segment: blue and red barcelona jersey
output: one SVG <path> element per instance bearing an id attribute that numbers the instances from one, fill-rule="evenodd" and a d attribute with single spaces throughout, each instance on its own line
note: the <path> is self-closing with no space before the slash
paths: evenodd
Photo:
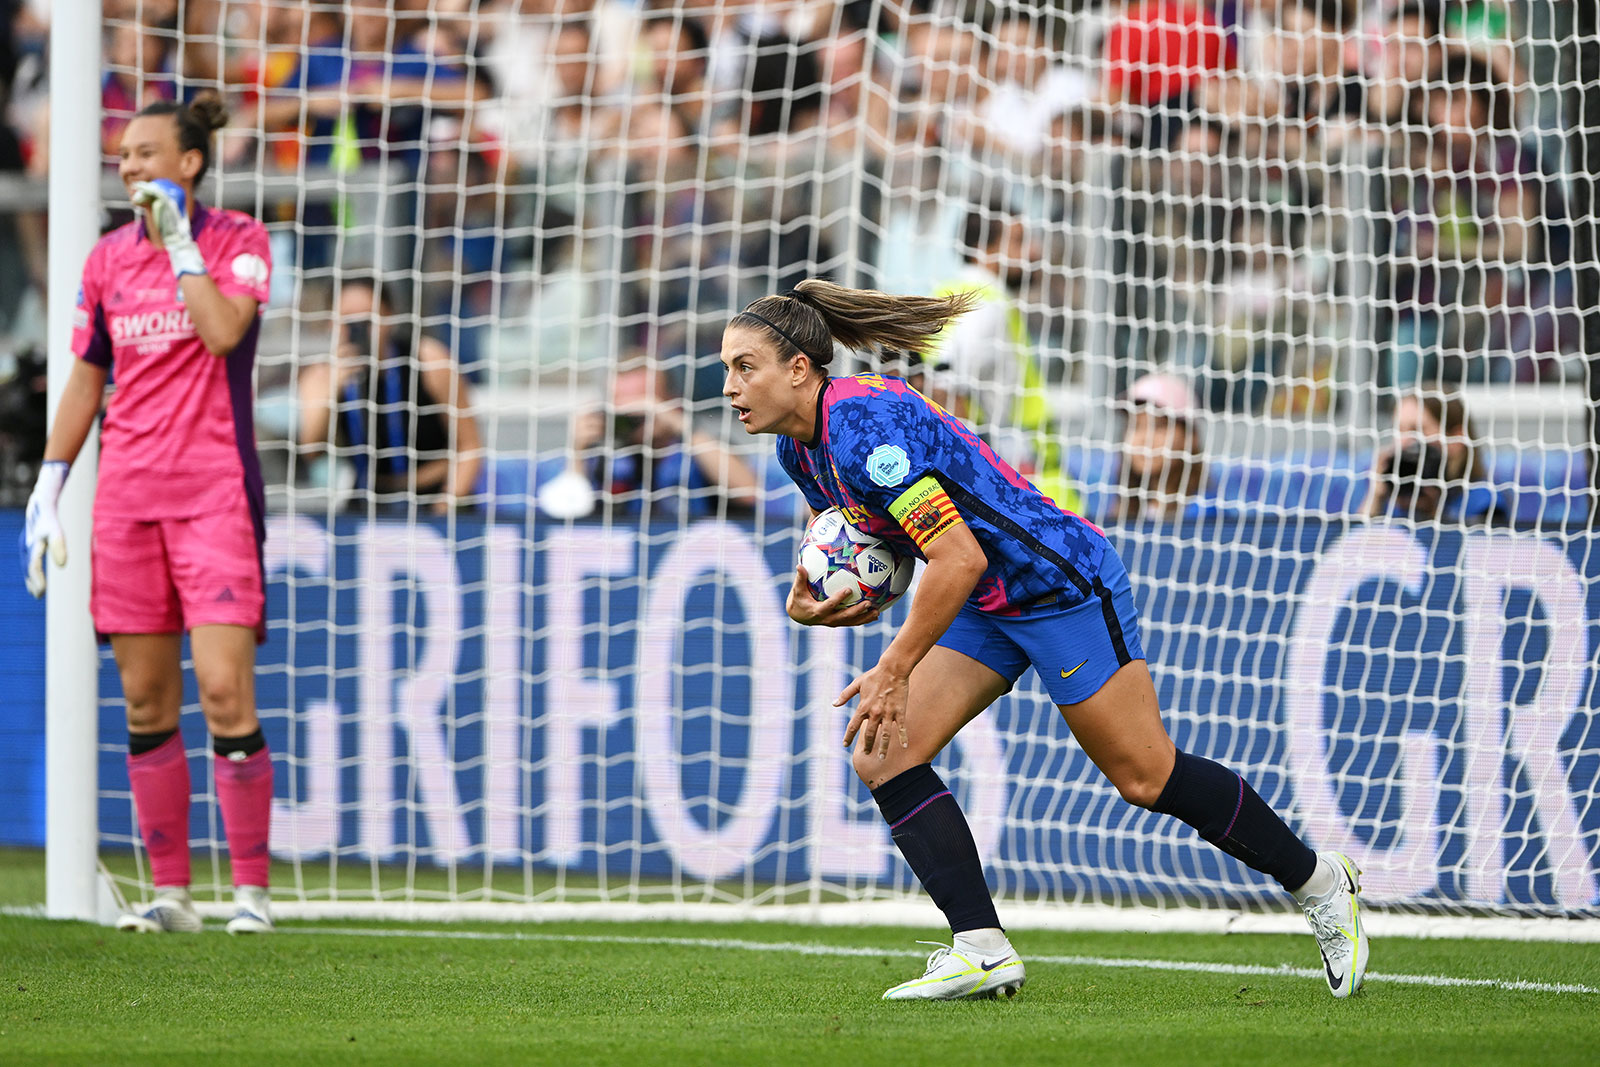
<path id="1" fill-rule="evenodd" d="M 1006 615 L 1053 595 L 1066 607 L 1091 597 L 1103 560 L 1113 551 L 1098 527 L 1057 506 L 991 450 L 971 428 L 898 378 L 868 374 L 829 379 L 820 398 L 816 432 L 812 445 L 781 435 L 777 447 L 778 459 L 814 510 L 838 505 L 853 524 L 894 544 L 899 551 L 926 558 L 920 546 L 955 522 L 951 509 L 967 524 L 989 558 L 989 565 L 971 597 L 979 610 Z"/>

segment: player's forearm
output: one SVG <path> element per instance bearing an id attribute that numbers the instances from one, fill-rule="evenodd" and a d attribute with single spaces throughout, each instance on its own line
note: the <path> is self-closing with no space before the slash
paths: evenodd
<path id="1" fill-rule="evenodd" d="M 459 499 L 469 497 L 476 487 L 478 478 L 483 465 L 482 455 L 480 451 L 474 450 L 459 455 L 450 462 L 450 492 L 453 497 Z"/>
<path id="2" fill-rule="evenodd" d="M 45 461 L 63 461 L 71 464 L 80 452 L 99 410 L 106 376 L 105 371 L 79 360 L 75 365 L 68 379 L 55 414 L 43 457 Z"/>
<path id="3" fill-rule="evenodd" d="M 967 554 L 930 560 L 925 568 L 913 599 L 909 616 L 880 658 L 880 664 L 896 675 L 904 677 L 924 658 L 955 619 L 987 567 L 987 561 L 980 552 L 974 557 Z"/>
<path id="4" fill-rule="evenodd" d="M 221 357 L 229 355 L 247 333 L 255 318 L 253 306 L 248 313 L 226 298 L 208 274 L 185 274 L 179 282 L 185 304 L 201 341 L 211 354 Z"/>
<path id="5" fill-rule="evenodd" d="M 694 461 L 704 477 L 712 484 L 720 487 L 728 498 L 738 503 L 752 505 L 756 502 L 759 486 L 754 470 L 749 464 L 703 432 L 696 432 L 690 445 Z"/>

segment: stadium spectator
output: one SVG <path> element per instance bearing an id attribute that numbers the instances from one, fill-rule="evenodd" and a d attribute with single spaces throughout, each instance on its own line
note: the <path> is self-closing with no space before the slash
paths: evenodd
<path id="1" fill-rule="evenodd" d="M 821 44 L 817 58 L 826 95 L 821 118 L 835 150 L 852 159 L 858 149 L 866 154 L 869 166 L 881 171 L 882 161 L 892 150 L 896 107 L 890 76 L 889 48 L 869 31 L 869 23 L 856 21 L 862 13 L 858 5 L 846 4 L 835 9 L 819 8 L 825 15 L 812 38 Z"/>
<path id="2" fill-rule="evenodd" d="M 571 458 L 566 480 L 547 482 L 539 503 L 550 513 L 564 517 L 582 517 L 598 506 L 609 515 L 646 515 L 655 519 L 749 512 L 756 504 L 761 484 L 750 464 L 718 437 L 692 425 L 684 403 L 664 369 L 651 359 L 636 357 L 624 361 L 612 372 L 610 396 L 603 406 L 580 413 L 573 422 Z"/>
<path id="3" fill-rule="evenodd" d="M 711 86 L 708 77 L 710 45 L 706 26 L 696 17 L 675 8 L 646 13 L 641 30 L 641 44 L 648 56 L 647 73 L 640 90 L 643 96 L 659 96 L 669 101 L 698 140 L 707 141 L 717 133 Z"/>
<path id="4" fill-rule="evenodd" d="M 1447 56 L 1440 81 L 1428 87 L 1423 104 L 1430 137 L 1421 175 L 1391 185 L 1393 222 L 1392 298 L 1399 302 L 1392 381 L 1400 387 L 1429 382 L 1469 380 L 1534 380 L 1556 373 L 1555 357 L 1577 345 L 1564 204 L 1558 179 L 1543 172 L 1538 148 L 1516 135 L 1511 90 L 1496 79 L 1486 60 L 1461 51 Z"/>
<path id="5" fill-rule="evenodd" d="M 176 96 L 176 83 L 169 66 L 172 26 L 143 23 L 131 20 L 115 23 L 108 28 L 104 71 L 101 81 L 101 131 L 102 153 L 107 167 L 115 166 L 126 125 L 140 109 L 152 102 L 173 100 Z"/>
<path id="6" fill-rule="evenodd" d="M 747 302 L 743 297 L 795 285 L 810 273 L 826 273 L 837 269 L 829 233 L 820 219 L 848 214 L 854 184 L 828 186 L 818 170 L 827 148 L 826 130 L 821 123 L 823 88 L 814 50 L 782 37 L 759 40 L 749 69 L 751 101 L 744 118 L 743 160 L 734 162 L 741 172 L 743 193 L 740 203 L 742 230 L 739 250 L 741 277 L 736 304 Z M 849 223 L 832 230 L 840 239 L 848 240 Z M 720 370 L 711 396 L 721 391 Z"/>
<path id="7" fill-rule="evenodd" d="M 1408 124 L 1420 99 L 1423 86 L 1434 81 L 1445 59 L 1445 48 L 1438 21 L 1436 0 L 1408 0 L 1396 4 L 1385 13 L 1378 34 L 1378 48 L 1366 89 L 1366 108 L 1369 118 L 1381 129 L 1399 130 Z"/>
<path id="8" fill-rule="evenodd" d="M 1422 520 L 1438 519 L 1471 524 L 1508 522 L 1513 510 L 1489 482 L 1477 432 L 1460 394 L 1430 391 L 1403 395 L 1395 406 L 1392 442 L 1380 450 L 1375 458 L 1371 485 L 1360 512 L 1367 516 L 1400 515 Z"/>
<path id="9" fill-rule="evenodd" d="M 381 277 L 345 275 L 338 295 L 339 343 L 331 361 L 306 366 L 300 371 L 298 437 L 303 455 L 314 456 L 332 447 L 352 460 L 356 473 L 357 502 L 406 507 L 415 502 L 440 514 L 471 503 L 483 465 L 482 437 L 472 406 L 472 393 L 449 350 L 436 338 L 419 334 L 397 314 L 391 289 Z"/>
<path id="10" fill-rule="evenodd" d="M 483 141 L 470 127 L 453 118 L 440 117 L 433 121 L 420 193 L 422 197 L 421 310 L 430 321 L 442 321 L 449 332 L 443 343 L 474 379 L 481 370 L 482 344 L 504 260 L 506 244 L 502 228 L 505 212 L 504 153 L 497 145 Z"/>
<path id="11" fill-rule="evenodd" d="M 619 286 L 619 345 L 622 350 L 650 351 L 666 362 L 688 361 L 705 350 L 693 336 L 702 309 L 725 309 L 737 283 L 737 233 L 734 183 L 722 179 L 729 173 L 727 158 L 702 151 L 684 116 L 665 98 L 637 98 L 629 110 L 623 136 L 626 169 L 621 208 L 622 232 L 611 237 L 619 242 L 612 284 Z M 690 389 L 700 393 L 707 386 L 690 383 Z"/>
<path id="12" fill-rule="evenodd" d="M 1169 521 L 1206 514 L 1212 509 L 1200 416 L 1190 384 L 1173 374 L 1153 373 L 1139 377 L 1127 390 L 1128 412 L 1121 447 L 1118 488 L 1109 518 L 1114 522 Z"/>
<path id="13" fill-rule="evenodd" d="M 1059 429 L 1051 413 L 1044 369 L 1020 301 L 1021 288 L 1038 252 L 1021 219 L 999 204 L 969 209 L 963 235 L 965 265 L 961 274 L 936 289 L 934 296 L 944 297 L 963 292 L 974 294 L 978 304 L 932 341 L 923 356 L 929 397 L 975 426 L 998 455 L 1031 480 L 1044 494 L 1069 511 L 1082 511 L 1081 502 L 1064 469 Z"/>
<path id="14" fill-rule="evenodd" d="M 1126 116 L 1134 142 L 1148 148 L 1159 148 L 1170 142 L 1207 78 L 1232 66 L 1228 39 L 1216 21 L 1210 0 L 1145 0 L 1125 8 L 1109 27 L 1103 44 L 1104 94 L 1111 105 L 1128 109 Z"/>
<path id="15" fill-rule="evenodd" d="M 265 501 L 251 418 L 251 375 L 271 268 L 266 229 L 245 214 L 202 206 L 194 197 L 211 163 L 214 134 L 227 116 L 216 94 L 202 94 L 190 105 L 166 101 L 146 105 L 122 131 L 120 176 L 141 217 L 105 235 L 89 253 L 73 323 L 72 348 L 78 358 L 65 386 L 25 521 L 28 589 L 37 597 L 45 592 L 47 552 L 60 567 L 67 554 L 55 508 L 63 483 L 99 413 L 109 372 L 117 384 L 103 420 L 95 494 L 93 543 L 73 549 L 91 553 L 93 627 L 113 646 L 127 709 L 130 782 L 141 835 L 150 858 L 155 899 L 120 918 L 119 929 L 147 932 L 200 930 L 189 892 L 190 769 L 179 727 L 183 694 L 182 637 L 187 630 L 202 711 L 214 743 L 216 792 L 231 856 L 236 911 L 227 928 L 236 934 L 271 931 L 267 889 L 272 767 L 255 709 L 254 647 L 266 637 L 261 556 Z"/>
<path id="16" fill-rule="evenodd" d="M 1055 116 L 1075 110 L 1095 97 L 1095 87 L 1088 73 L 1052 59 L 1054 52 L 1045 36 L 1043 17 L 1021 8 L 1009 11 L 995 24 L 990 52 L 995 84 L 978 110 L 977 127 L 987 133 L 986 146 L 1018 156 L 1032 169 L 1039 161 Z"/>

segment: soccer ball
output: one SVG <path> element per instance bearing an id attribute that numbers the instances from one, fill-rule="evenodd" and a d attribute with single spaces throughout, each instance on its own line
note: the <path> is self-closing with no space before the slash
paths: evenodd
<path id="1" fill-rule="evenodd" d="M 915 569 L 915 558 L 901 554 L 889 543 L 850 524 L 835 506 L 819 514 L 808 526 L 799 554 L 799 562 L 805 569 L 813 596 L 822 601 L 842 589 L 847 593 L 844 603 L 848 605 L 864 599 L 881 611 L 901 597 L 910 585 Z"/>

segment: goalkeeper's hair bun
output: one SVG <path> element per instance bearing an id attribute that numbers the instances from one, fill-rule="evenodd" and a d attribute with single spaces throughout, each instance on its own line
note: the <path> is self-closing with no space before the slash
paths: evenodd
<path id="1" fill-rule="evenodd" d="M 196 122 L 209 132 L 224 128 L 229 120 L 229 113 L 221 96 L 214 89 L 207 89 L 198 93 L 186 107 Z"/>
<path id="2" fill-rule="evenodd" d="M 169 116 L 174 120 L 180 151 L 199 151 L 202 155 L 202 164 L 195 178 L 197 187 L 211 164 L 213 133 L 227 125 L 229 114 L 221 97 L 214 89 L 201 90 L 189 103 L 166 100 L 153 102 L 140 110 L 135 117 Z"/>

